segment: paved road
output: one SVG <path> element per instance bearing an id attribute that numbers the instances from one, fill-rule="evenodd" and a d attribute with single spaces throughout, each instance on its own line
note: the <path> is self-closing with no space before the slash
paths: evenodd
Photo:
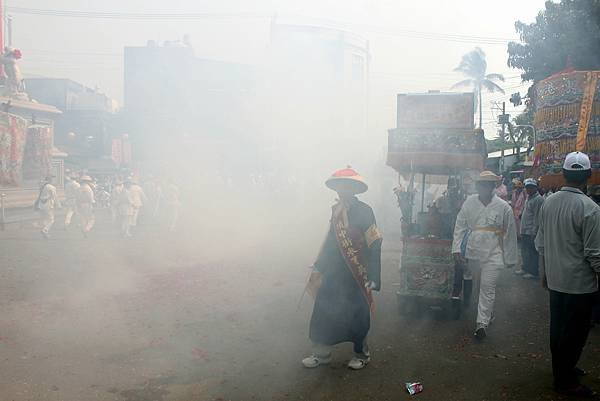
<path id="1" fill-rule="evenodd" d="M 289 209 L 274 210 L 269 203 L 258 207 L 240 203 L 223 215 L 222 205 L 208 205 L 199 216 L 185 215 L 180 230 L 173 236 L 162 233 L 160 226 L 146 222 L 132 240 L 121 240 L 103 219 L 92 236 L 85 240 L 77 230 L 63 232 L 58 224 L 50 240 L 43 240 L 32 227 L 12 228 L 0 234 L 0 400 L 22 401 L 55 400 L 76 401 L 99 400 L 145 401 L 245 400 L 385 401 L 410 399 L 403 386 L 406 381 L 421 381 L 426 387 L 419 400 L 560 400 L 551 390 L 546 294 L 535 282 L 523 280 L 505 271 L 499 283 L 496 321 L 484 343 L 475 343 L 471 338 L 474 317 L 472 309 L 459 321 L 446 321 L 428 313 L 416 318 L 405 318 L 398 315 L 393 283 L 397 281 L 398 239 L 387 237 L 384 255 L 384 290 L 379 294 L 370 343 L 375 358 L 364 371 L 349 371 L 344 365 L 351 356 L 351 345 L 338 346 L 331 366 L 306 371 L 299 361 L 309 350 L 307 332 L 312 302 L 306 298 L 298 310 L 297 304 L 308 271 L 325 227 L 312 222 L 327 221 L 328 208 L 291 214 Z M 591 372 L 585 382 L 600 390 L 600 333 L 593 331 L 581 365 Z"/>

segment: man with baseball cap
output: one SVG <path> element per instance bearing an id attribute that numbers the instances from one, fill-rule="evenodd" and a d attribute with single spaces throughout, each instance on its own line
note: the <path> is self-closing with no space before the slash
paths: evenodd
<path id="1" fill-rule="evenodd" d="M 572 152 L 566 156 L 563 166 L 563 173 L 566 183 L 559 191 L 547 198 L 541 208 L 539 222 L 539 228 L 535 243 L 540 255 L 540 272 L 543 287 L 549 289 L 549 298 L 551 319 L 550 324 L 550 343 L 555 390 L 565 394 L 582 397 L 593 397 L 594 391 L 579 383 L 579 376 L 584 372 L 576 366 L 588 336 L 594 296 L 598 289 L 598 274 L 600 270 L 600 207 L 582 192 L 591 174 L 591 164 L 587 155 L 580 152 Z"/>
<path id="2" fill-rule="evenodd" d="M 522 269 L 525 273 L 522 277 L 527 279 L 538 278 L 538 253 L 535 247 L 535 239 L 539 225 L 539 211 L 545 199 L 538 193 L 538 184 L 536 180 L 532 178 L 527 178 L 524 182 L 525 190 L 527 194 L 527 198 L 522 215 L 521 228 L 521 248 L 523 263 Z"/>
<path id="3" fill-rule="evenodd" d="M 475 285 L 479 284 L 479 295 L 478 310 L 475 333 L 475 338 L 480 340 L 486 337 L 486 331 L 492 320 L 495 300 L 496 283 L 501 269 L 505 267 L 513 267 L 517 262 L 517 237 L 513 212 L 509 204 L 495 195 L 494 191 L 500 178 L 491 171 L 483 171 L 476 180 L 477 193 L 468 197 L 465 201 L 459 213 L 456 221 L 452 251 L 456 262 L 463 264 L 468 263 L 468 270 L 476 276 Z"/>

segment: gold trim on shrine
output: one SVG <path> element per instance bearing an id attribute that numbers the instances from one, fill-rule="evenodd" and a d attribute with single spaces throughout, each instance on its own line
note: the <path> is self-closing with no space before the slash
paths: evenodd
<path id="1" fill-rule="evenodd" d="M 594 99 L 599 72 L 595 71 L 586 72 L 586 77 L 584 91 L 581 106 L 578 131 L 577 130 L 576 151 L 584 151 L 586 147 L 586 142 L 590 119 L 592 112 Z"/>
<path id="2" fill-rule="evenodd" d="M 573 151 L 577 144 L 579 138 L 573 137 L 568 138 L 564 138 L 540 142 L 536 146 L 535 153 L 536 157 L 539 157 L 543 159 L 553 155 L 557 159 L 562 158 L 567 154 Z M 600 149 L 600 136 L 586 136 L 584 147 L 586 149 Z"/>

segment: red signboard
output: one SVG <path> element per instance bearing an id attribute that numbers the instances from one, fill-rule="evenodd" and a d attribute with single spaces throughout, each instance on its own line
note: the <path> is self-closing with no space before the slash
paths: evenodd
<path id="1" fill-rule="evenodd" d="M 112 147 L 111 152 L 113 161 L 114 161 L 117 166 L 120 166 L 123 160 L 122 159 L 123 152 L 122 147 L 122 143 L 121 139 L 113 139 L 112 142 Z"/>

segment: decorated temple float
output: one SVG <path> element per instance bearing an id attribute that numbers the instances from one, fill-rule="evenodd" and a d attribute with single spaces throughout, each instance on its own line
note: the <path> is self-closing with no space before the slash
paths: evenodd
<path id="1" fill-rule="evenodd" d="M 18 61 L 22 56 L 21 50 L 9 47 L 3 47 L 0 42 L 0 47 L 5 49 L 0 56 L 0 186 L 1 207 L 30 207 L 38 196 L 41 179 L 53 174 L 60 196 L 63 182 L 64 159 L 67 155 L 54 147 L 54 122 L 62 112 L 55 107 L 40 103 L 34 100 L 26 93 Z"/>
<path id="2" fill-rule="evenodd" d="M 32 205 L 38 195 L 40 182 L 45 176 L 51 175 L 55 176 L 54 183 L 59 189 L 59 196 L 62 196 L 62 189 L 64 169 L 64 159 L 66 155 L 54 147 L 54 121 L 61 112 L 54 107 L 30 101 L 8 98 L 0 96 L 0 104 L 4 110 L 0 112 L 0 191 L 6 208 L 21 207 L 28 207 Z"/>
<path id="3" fill-rule="evenodd" d="M 600 184 L 600 71 L 569 71 L 556 74 L 541 81 L 534 86 L 532 101 L 535 110 L 534 123 L 536 130 L 536 139 L 533 175 L 540 177 L 540 184 L 546 190 L 557 190 L 564 182 L 561 172 L 562 164 L 566 155 L 573 151 L 581 151 L 588 154 L 592 163 L 593 172 L 590 184 Z"/>
<path id="4" fill-rule="evenodd" d="M 451 251 L 453 223 L 466 195 L 472 188 L 472 178 L 482 170 L 487 156 L 483 131 L 474 128 L 474 98 L 472 93 L 441 93 L 436 91 L 422 94 L 398 94 L 397 128 L 389 130 L 387 164 L 398 173 L 399 186 L 395 190 L 402 216 L 402 255 L 399 269 L 400 279 L 397 295 L 401 312 L 419 311 L 425 306 L 441 307 L 457 319 L 460 314 L 460 302 L 462 277 L 453 260 Z"/>

